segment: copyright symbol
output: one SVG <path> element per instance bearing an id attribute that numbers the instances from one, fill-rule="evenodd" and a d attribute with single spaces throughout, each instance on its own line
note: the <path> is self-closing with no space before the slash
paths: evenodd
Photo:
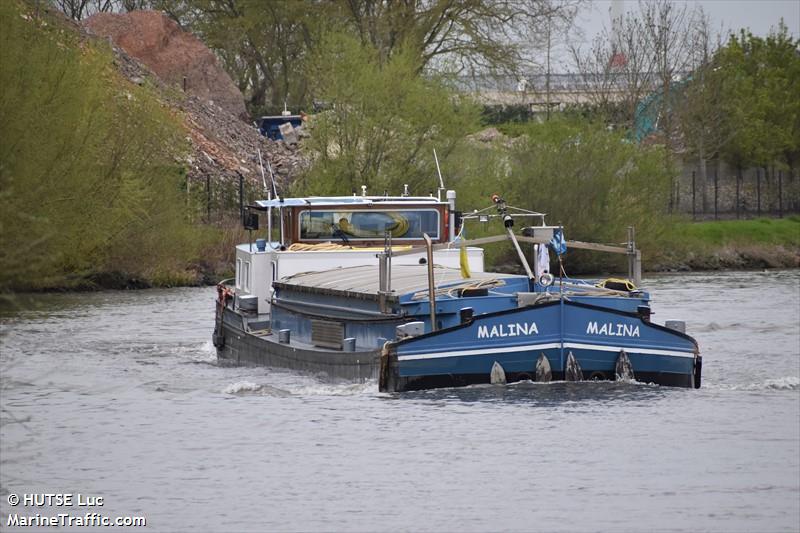
<path id="1" fill-rule="evenodd" d="M 11 494 L 10 493 L 7 499 L 8 503 L 12 506 L 14 506 L 18 505 L 19 501 L 19 496 L 16 494 Z"/>

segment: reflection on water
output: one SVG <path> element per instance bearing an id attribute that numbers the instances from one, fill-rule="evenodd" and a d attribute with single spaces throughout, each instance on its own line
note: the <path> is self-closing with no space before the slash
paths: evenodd
<path id="1" fill-rule="evenodd" d="M 655 320 L 685 319 L 704 356 L 704 384 L 701 390 L 667 388 L 638 383 L 520 383 L 395 394 L 379 394 L 376 384 L 323 383 L 288 371 L 218 365 L 210 337 L 213 321 L 213 288 L 23 296 L 0 308 L 0 519 L 11 512 L 6 495 L 29 492 L 80 492 L 105 496 L 104 515 L 145 514 L 149 531 L 384 530 L 555 531 L 663 529 L 681 531 L 797 531 L 800 527 L 800 271 L 660 276 L 648 281 L 654 298 Z"/>

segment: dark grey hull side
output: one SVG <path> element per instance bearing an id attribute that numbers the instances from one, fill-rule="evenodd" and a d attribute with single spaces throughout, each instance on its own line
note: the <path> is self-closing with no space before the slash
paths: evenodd
<path id="1" fill-rule="evenodd" d="M 246 331 L 241 315 L 225 307 L 222 321 L 217 318 L 214 334 L 214 342 L 219 360 L 239 365 L 255 365 L 288 369 L 312 375 L 321 379 L 334 381 L 343 380 L 354 382 L 363 382 L 369 380 L 378 380 L 381 350 L 354 352 L 345 352 L 318 348 L 293 341 L 288 344 L 279 343 L 277 333 L 264 334 Z M 217 313 L 221 312 L 218 305 Z"/>

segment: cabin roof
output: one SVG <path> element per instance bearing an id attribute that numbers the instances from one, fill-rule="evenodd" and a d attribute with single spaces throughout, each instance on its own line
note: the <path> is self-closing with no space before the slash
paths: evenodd
<path id="1" fill-rule="evenodd" d="M 443 204 L 436 197 L 386 196 L 341 196 L 339 197 L 316 197 L 288 198 L 256 201 L 253 207 L 261 209 L 272 208 L 302 206 L 334 206 L 388 204 L 401 204 L 405 203 L 424 204 Z"/>
<path id="2" fill-rule="evenodd" d="M 379 278 L 377 265 L 360 266 L 341 268 L 317 272 L 300 273 L 283 279 L 275 283 L 276 288 L 316 294 L 342 295 L 365 299 L 376 299 L 379 291 Z M 428 290 L 427 265 L 393 265 L 392 270 L 391 288 L 395 301 L 419 292 Z M 525 276 L 487 272 L 472 273 L 471 278 L 463 279 L 459 269 L 450 268 L 434 265 L 434 272 L 436 289 L 456 285 L 474 285 L 492 280 L 499 280 L 506 284 L 511 281 L 523 280 L 527 283 Z"/>

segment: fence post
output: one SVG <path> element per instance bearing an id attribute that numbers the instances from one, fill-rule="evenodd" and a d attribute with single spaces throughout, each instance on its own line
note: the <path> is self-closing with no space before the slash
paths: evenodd
<path id="1" fill-rule="evenodd" d="M 739 219 L 740 217 L 741 204 L 740 199 L 740 186 L 742 177 L 741 174 L 741 166 L 739 166 L 737 171 L 736 182 L 735 205 L 736 218 Z"/>
<path id="2" fill-rule="evenodd" d="M 206 193 L 207 199 L 207 204 L 206 215 L 207 213 L 206 223 L 209 224 L 211 223 L 211 183 L 210 174 L 207 174 L 206 177 L 207 195 Z"/>
<path id="3" fill-rule="evenodd" d="M 692 170 L 692 212 L 693 220 L 696 220 L 696 171 Z"/>
<path id="4" fill-rule="evenodd" d="M 757 199 L 757 216 L 760 217 L 761 215 L 761 174 L 760 169 L 756 169 Z"/>
<path id="5" fill-rule="evenodd" d="M 675 181 L 675 177 L 671 175 L 670 180 L 670 191 L 669 200 L 668 211 L 671 215 L 673 212 L 674 201 Z"/>
<path id="6" fill-rule="evenodd" d="M 244 179 L 242 174 L 237 171 L 239 179 L 239 206 L 240 224 L 244 224 Z"/>
<path id="7" fill-rule="evenodd" d="M 718 168 L 716 168 L 714 175 L 714 217 L 716 221 L 718 218 Z"/>

